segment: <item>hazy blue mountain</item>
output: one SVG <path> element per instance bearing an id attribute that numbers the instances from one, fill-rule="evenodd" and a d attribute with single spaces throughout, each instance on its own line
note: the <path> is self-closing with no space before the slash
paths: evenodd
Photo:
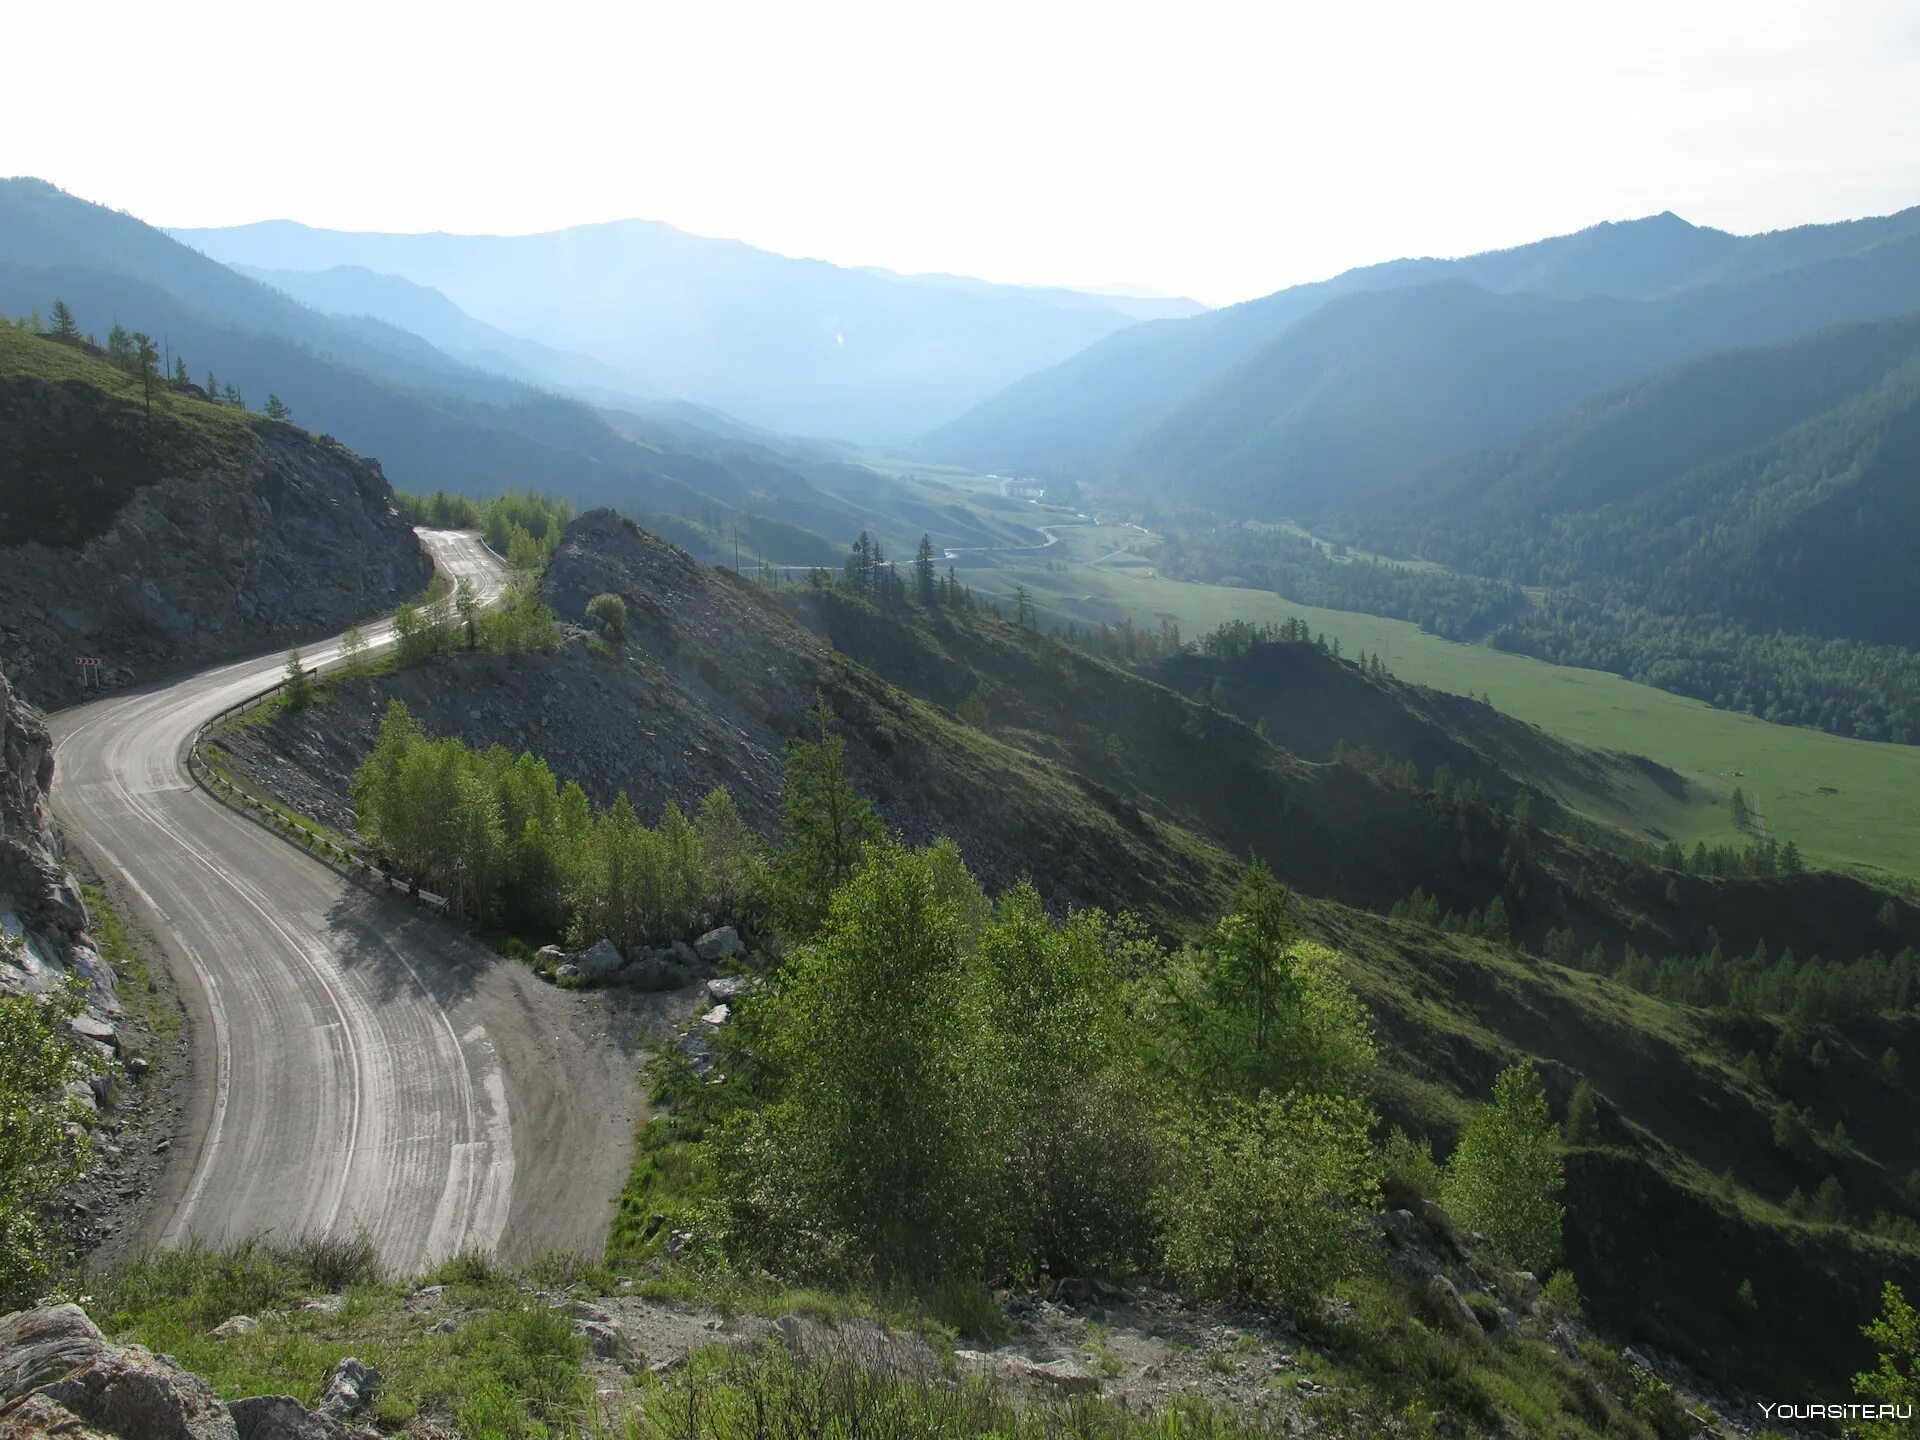
<path id="1" fill-rule="evenodd" d="M 20 315 L 65 299 L 83 330 L 104 337 L 114 323 L 151 333 L 169 356 L 183 356 L 196 383 L 211 370 L 258 408 L 271 391 L 291 405 L 296 421 L 380 460 L 395 485 L 416 491 L 443 487 L 482 496 L 510 488 L 540 488 L 581 506 L 612 505 L 646 517 L 701 517 L 711 531 L 750 511 L 760 522 L 833 537 L 835 544 L 889 516 L 913 518 L 890 481 L 845 462 L 832 447 L 786 442 L 699 407 L 623 397 L 625 408 L 612 418 L 581 402 L 467 366 L 412 333 L 377 319 L 330 317 L 208 258 L 132 217 L 77 199 L 37 179 L 0 181 L 0 310 Z M 982 543 L 978 532 L 943 514 L 927 514 L 928 527 L 947 544 Z"/>
<path id="2" fill-rule="evenodd" d="M 951 418 L 1024 374 L 1049 366 L 1133 322 L 1143 302 L 1067 291 L 1032 290 L 949 277 L 912 277 L 778 256 L 738 242 L 690 235 L 661 223 L 627 220 L 529 236 L 412 235 L 332 232 L 281 220 L 226 229 L 175 231 L 177 238 L 224 262 L 280 271 L 356 266 L 433 287 L 469 315 L 496 328 L 604 362 L 619 372 L 627 388 L 684 398 L 780 431 L 875 441 L 912 437 Z"/>
<path id="3" fill-rule="evenodd" d="M 237 264 L 233 269 L 274 288 L 327 315 L 344 318 L 366 317 L 410 331 L 446 354 L 474 368 L 539 385 L 576 392 L 593 389 L 619 394 L 627 383 L 619 370 L 588 357 L 557 350 L 477 321 L 432 287 L 355 266 L 338 266 L 324 271 L 270 270 Z"/>
<path id="4" fill-rule="evenodd" d="M 1145 467 L 1133 447 L 1192 406 L 1187 421 L 1212 423 L 1236 408 L 1252 423 L 1281 424 L 1297 396 L 1277 392 L 1256 406 L 1237 367 L 1249 365 L 1304 319 L 1343 297 L 1461 281 L 1499 294 L 1526 294 L 1563 301 L 1606 300 L 1656 305 L 1717 292 L 1722 299 L 1692 299 L 1699 338 L 1691 352 L 1663 351 L 1669 361 L 1725 344 L 1787 338 L 1830 323 L 1885 317 L 1920 308 L 1920 208 L 1889 217 L 1742 237 L 1696 227 L 1670 214 L 1602 226 L 1516 248 L 1458 260 L 1411 259 L 1373 266 L 1196 317 L 1141 325 L 1102 340 L 1062 364 L 1022 379 L 925 439 L 931 453 L 991 468 L 1094 476 L 1120 466 L 1139 476 Z M 1238 429 L 1215 429 L 1211 436 L 1216 458 L 1229 449 L 1244 461 L 1258 454 L 1252 436 Z M 1165 439 L 1151 443 L 1147 454 L 1171 462 L 1179 448 Z M 1218 382 L 1231 392 L 1215 398 L 1204 393 Z M 1284 372 L 1284 355 L 1268 363 Z"/>

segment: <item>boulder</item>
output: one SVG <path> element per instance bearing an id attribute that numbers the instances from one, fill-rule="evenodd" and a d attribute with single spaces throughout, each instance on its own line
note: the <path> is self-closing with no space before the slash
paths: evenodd
<path id="1" fill-rule="evenodd" d="M 580 974 L 588 978 L 605 978 L 618 972 L 625 964 L 624 956 L 611 939 L 604 938 L 587 949 L 574 955 L 570 960 Z"/>
<path id="2" fill-rule="evenodd" d="M 727 1023 L 731 1017 L 731 1011 L 729 1006 L 722 1004 L 713 1007 L 701 1015 L 700 1019 L 703 1024 L 713 1027 L 718 1027 Z"/>
<path id="3" fill-rule="evenodd" d="M 1375 1216 L 1375 1224 L 1392 1244 L 1398 1248 L 1412 1245 L 1415 1241 L 1415 1218 L 1409 1210 L 1397 1209 Z"/>
<path id="4" fill-rule="evenodd" d="M 14 1313 L 0 1320 L 0 1404 L 9 1401 L 82 1366 L 109 1348 L 102 1334 L 78 1306 L 68 1304 Z"/>
<path id="5" fill-rule="evenodd" d="M 552 970 L 567 962 L 568 956 L 566 951 L 558 945 L 548 945 L 540 948 L 536 953 L 536 958 L 540 963 L 540 969 Z"/>
<path id="6" fill-rule="evenodd" d="M 139 1347 L 105 1347 L 79 1368 L 37 1388 L 40 1394 L 92 1428 L 128 1440 L 238 1440 L 236 1428 L 225 1404 L 206 1382 Z"/>
<path id="7" fill-rule="evenodd" d="M 0 1407 L 0 1440 L 120 1440 L 87 1424 L 44 1394 L 30 1393 L 11 1403 Z"/>
<path id="8" fill-rule="evenodd" d="M 210 1333 L 212 1338 L 219 1340 L 230 1340 L 258 1329 L 260 1323 L 256 1318 L 245 1315 L 234 1315 L 214 1328 Z"/>
<path id="9" fill-rule="evenodd" d="M 999 1374 L 1011 1380 L 1053 1389 L 1070 1394 L 1085 1393 L 1098 1389 L 1098 1378 L 1072 1359 L 1040 1361 L 1019 1352 L 1006 1351 L 986 1352 L 962 1349 L 954 1352 L 955 1361 L 977 1370 Z"/>
<path id="10" fill-rule="evenodd" d="M 318 1411 L 321 1415 L 338 1420 L 351 1420 L 359 1417 L 370 1409 L 380 1382 L 380 1373 L 350 1355 L 342 1359 L 334 1366 L 323 1389 Z"/>
<path id="11" fill-rule="evenodd" d="M 1428 1284 L 1429 1298 L 1435 1310 L 1449 1323 L 1459 1323 L 1464 1333 L 1473 1334 L 1483 1333 L 1479 1319 L 1450 1279 L 1443 1275 L 1433 1275 Z"/>
<path id="12" fill-rule="evenodd" d="M 732 1005 L 749 992 L 750 988 L 749 981 L 742 977 L 713 977 L 706 982 L 706 993 L 709 1001 L 714 1004 Z"/>
<path id="13" fill-rule="evenodd" d="M 694 943 L 694 949 L 700 959 L 712 962 L 745 954 L 745 946 L 735 928 L 731 926 L 722 926 L 704 933 Z"/>
<path id="14" fill-rule="evenodd" d="M 81 1038 L 115 1048 L 119 1046 L 119 1037 L 113 1025 L 103 1018 L 90 1011 L 83 1011 L 74 1016 L 69 1023 L 73 1033 Z"/>
<path id="15" fill-rule="evenodd" d="M 675 940 L 666 951 L 674 962 L 683 966 L 691 967 L 701 963 L 698 954 L 685 940 Z"/>
<path id="16" fill-rule="evenodd" d="M 352 1433 L 330 1418 L 309 1412 L 293 1397 L 281 1395 L 251 1397 L 231 1402 L 229 1408 L 239 1440 L 349 1440 Z"/>

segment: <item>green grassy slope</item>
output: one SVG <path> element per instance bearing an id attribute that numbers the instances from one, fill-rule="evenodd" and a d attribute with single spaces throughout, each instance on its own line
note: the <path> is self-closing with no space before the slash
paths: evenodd
<path id="1" fill-rule="evenodd" d="M 1522 656 L 1442 640 L 1404 621 L 1296 605 L 1266 591 L 1176 582 L 1157 576 L 1148 545 L 1106 562 L 1049 569 L 1035 556 L 971 565 L 962 576 L 981 593 L 1004 598 L 1020 583 L 1032 589 L 1048 623 L 1116 624 L 1126 617 L 1153 628 L 1168 617 L 1190 635 L 1234 619 L 1276 622 L 1295 615 L 1352 653 L 1381 654 L 1397 678 L 1459 695 L 1487 695 L 1496 708 L 1578 745 L 1643 755 L 1677 772 L 1690 786 L 1683 799 L 1643 790 L 1615 799 L 1593 797 L 1583 805 L 1595 817 L 1647 838 L 1734 844 L 1737 839 L 1726 802 L 1736 784 L 1758 797 L 1766 829 L 1826 864 L 1863 867 L 1908 880 L 1920 878 L 1920 748 L 1846 739 L 1805 728 L 1774 725 L 1601 672 L 1551 665 Z"/>

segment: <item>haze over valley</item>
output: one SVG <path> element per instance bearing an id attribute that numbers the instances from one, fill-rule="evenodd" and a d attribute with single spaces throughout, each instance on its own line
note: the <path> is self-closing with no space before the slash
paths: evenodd
<path id="1" fill-rule="evenodd" d="M 1920 174 L 1908 7 L 1726 13 L 1295 15 L 878 14 L 858 6 L 589 17 L 567 6 L 514 18 L 263 14 L 125 18 L 93 83 L 149 58 L 191 143 L 142 144 L 22 73 L 37 115 L 0 182 L 0 1196 L 0 1435 L 310 1440 L 378 1436 L 1658 1437 L 1915 1434 L 1920 1346 Z M 73 53 L 75 26 L 51 10 L 22 18 L 23 54 Z M 342 107 L 328 72 L 382 102 Z"/>

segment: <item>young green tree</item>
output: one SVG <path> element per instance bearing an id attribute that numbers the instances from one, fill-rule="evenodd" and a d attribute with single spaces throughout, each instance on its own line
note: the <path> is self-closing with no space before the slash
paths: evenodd
<path id="1" fill-rule="evenodd" d="M 471 579 L 463 574 L 457 578 L 452 603 L 461 624 L 469 650 L 477 648 L 479 641 L 477 622 L 479 611 L 478 597 Z"/>
<path id="2" fill-rule="evenodd" d="M 1888 1047 L 1883 1053 L 1876 1065 L 1874 1075 L 1875 1083 L 1885 1089 L 1899 1089 L 1902 1084 L 1902 1070 L 1900 1057 L 1898 1051 L 1892 1047 Z"/>
<path id="3" fill-rule="evenodd" d="M 134 372 L 136 351 L 131 334 L 116 322 L 110 329 L 106 349 L 108 360 L 116 367 L 129 374 Z"/>
<path id="4" fill-rule="evenodd" d="M 368 641 L 358 626 L 349 626 L 341 637 L 341 649 L 342 673 L 350 678 L 357 679 L 364 678 L 367 672 Z"/>
<path id="5" fill-rule="evenodd" d="M 1484 1233 L 1498 1250 L 1523 1267 L 1543 1273 L 1560 1253 L 1563 1210 L 1558 1198 L 1565 1180 L 1559 1129 L 1554 1123 L 1537 1073 L 1530 1061 L 1521 1061 L 1502 1072 L 1495 1082 L 1491 1102 L 1474 1113 L 1448 1162 L 1443 1185 L 1443 1204 L 1457 1222 Z"/>
<path id="6" fill-rule="evenodd" d="M 50 338 L 64 344 L 75 345 L 80 344 L 81 336 L 71 310 L 63 299 L 57 298 L 53 302 L 51 311 L 52 327 L 49 333 Z"/>
<path id="7" fill-rule="evenodd" d="M 716 1150 L 732 1233 L 748 1254 L 790 1273 L 858 1273 L 917 1282 L 982 1273 L 1006 1251 L 996 1139 L 1005 1133 L 1006 1088 L 973 1022 L 951 905 L 943 902 L 927 856 L 887 841 L 871 847 L 866 863 L 835 893 L 811 940 L 788 956 L 782 985 L 765 999 L 759 1039 L 767 1066 L 785 1078 L 777 1103 L 736 1116 Z"/>
<path id="8" fill-rule="evenodd" d="M 1575 1086 L 1568 1100 L 1564 1139 L 1569 1146 L 1591 1144 L 1598 1136 L 1598 1114 L 1595 1094 L 1589 1082 L 1583 1077 Z"/>
<path id="9" fill-rule="evenodd" d="M 1201 1102 L 1227 1094 L 1251 1101 L 1263 1091 L 1355 1096 L 1367 1091 L 1377 1058 L 1367 1012 L 1341 977 L 1339 956 L 1324 946 L 1295 938 L 1286 893 L 1263 863 L 1253 862 L 1244 873 L 1229 910 L 1198 949 L 1189 949 L 1155 968 L 1140 997 L 1156 1067 L 1178 1088 Z"/>
<path id="10" fill-rule="evenodd" d="M 36 1302 L 50 1273 L 56 1242 L 41 1225 L 41 1206 L 58 1188 L 79 1177 L 87 1154 L 85 1132 L 78 1124 L 77 1103 L 67 1096 L 67 1087 L 90 1073 L 86 1058 L 74 1041 L 68 1024 L 81 1005 L 78 989 L 43 998 L 30 995 L 0 995 L 0 1115 L 7 1117 L 0 1129 L 0 1309 L 24 1308 Z M 0 947 L 20 943 L 0 937 Z"/>
<path id="11" fill-rule="evenodd" d="M 147 419 L 151 420 L 151 403 L 153 390 L 159 379 L 158 366 L 160 354 L 151 337 L 143 332 L 137 332 L 131 337 L 133 348 L 133 366 L 141 382 Z"/>
<path id="12" fill-rule="evenodd" d="M 1014 593 L 1016 613 L 1016 622 L 1022 629 L 1033 630 L 1037 629 L 1037 613 L 1031 591 L 1023 584 L 1017 584 Z"/>
<path id="13" fill-rule="evenodd" d="M 1920 1405 L 1920 1314 L 1907 1302 L 1901 1288 L 1889 1280 L 1883 1287 L 1881 1315 L 1861 1328 L 1878 1353 L 1876 1368 L 1853 1377 L 1854 1394 L 1888 1406 L 1905 1407 Z M 1857 1433 L 1865 1440 L 1912 1440 L 1912 1422 L 1905 1419 L 1876 1419 L 1862 1423 Z"/>
<path id="14" fill-rule="evenodd" d="M 285 707 L 291 710 L 302 710 L 310 707 L 315 701 L 315 689 L 313 680 L 305 667 L 299 650 L 295 649 L 289 652 L 285 667 L 282 694 Z"/>
<path id="15" fill-rule="evenodd" d="M 1746 831 L 1751 823 L 1751 812 L 1742 788 L 1736 786 L 1732 793 L 1730 805 L 1733 825 L 1737 830 Z"/>
<path id="16" fill-rule="evenodd" d="M 223 400 L 228 407 L 243 410 L 247 408 L 242 394 L 232 382 L 227 382 L 223 388 Z"/>
<path id="17" fill-rule="evenodd" d="M 269 418 L 277 421 L 286 422 L 292 421 L 292 409 L 274 393 L 270 392 L 264 405 L 264 414 Z"/>
<path id="18" fill-rule="evenodd" d="M 783 817 L 780 833 L 769 854 L 764 873 L 768 899 L 776 924 L 788 937 L 805 938 L 825 921 L 832 894 L 854 874 L 865 846 L 882 838 L 884 831 L 873 805 L 854 788 L 847 770 L 844 739 L 834 730 L 833 716 L 823 697 L 818 697 L 808 717 L 815 729 L 814 737 L 795 737 L 787 743 L 783 779 Z"/>
<path id="19" fill-rule="evenodd" d="M 628 616 L 627 606 L 621 596 L 611 593 L 603 593 L 592 597 L 586 608 L 586 616 L 598 624 L 604 637 L 612 642 L 617 643 L 623 638 Z"/>

